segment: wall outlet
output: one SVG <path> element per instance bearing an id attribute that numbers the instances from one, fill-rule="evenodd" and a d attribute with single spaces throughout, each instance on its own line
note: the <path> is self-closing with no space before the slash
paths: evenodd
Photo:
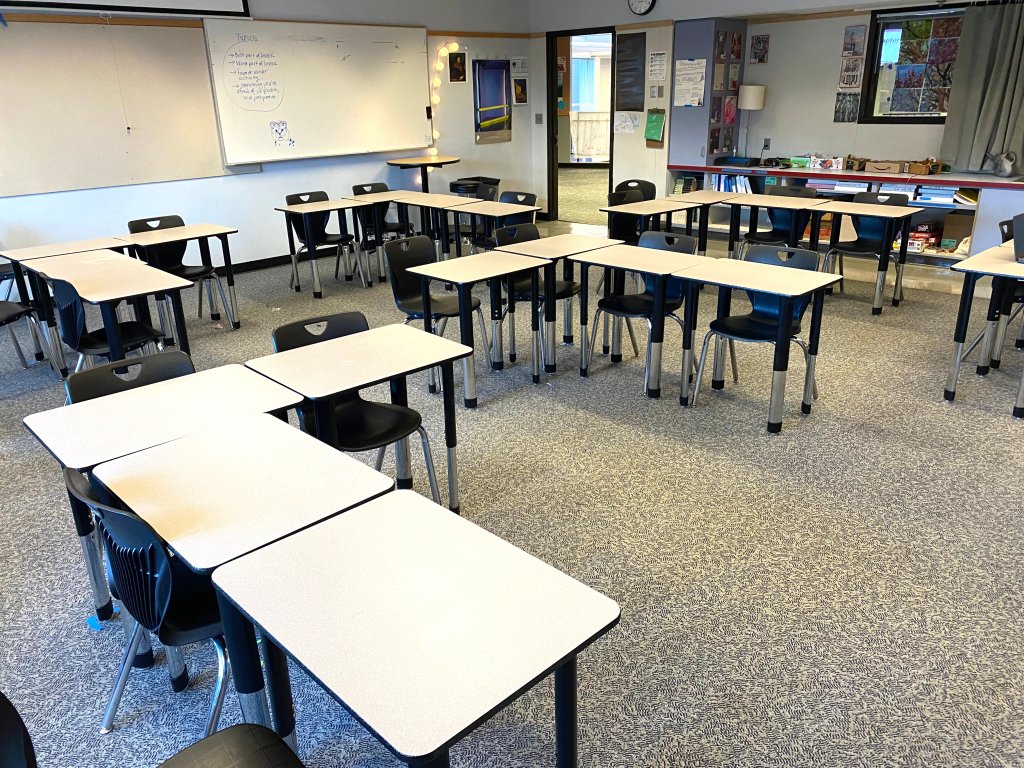
<path id="1" fill-rule="evenodd" d="M 541 113 L 535 113 L 535 124 L 538 125 L 542 125 L 543 123 L 543 114 Z"/>
<path id="2" fill-rule="evenodd" d="M 765 138 L 763 143 L 763 147 L 762 150 L 769 150 L 771 147 L 771 139 L 769 138 Z"/>

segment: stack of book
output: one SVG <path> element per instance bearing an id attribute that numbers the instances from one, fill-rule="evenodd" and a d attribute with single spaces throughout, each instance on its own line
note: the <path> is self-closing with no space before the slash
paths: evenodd
<path id="1" fill-rule="evenodd" d="M 867 182 L 860 182 L 844 180 L 836 180 L 834 188 L 835 192 L 854 194 L 858 192 L 867 191 L 869 186 Z"/>
<path id="2" fill-rule="evenodd" d="M 962 205 L 976 206 L 978 204 L 979 196 L 979 192 L 977 189 L 969 188 L 960 188 L 953 195 L 955 203 Z"/>
<path id="3" fill-rule="evenodd" d="M 920 202 L 933 203 L 953 204 L 955 192 L 954 188 L 946 186 L 928 185 L 921 185 L 916 200 Z"/>

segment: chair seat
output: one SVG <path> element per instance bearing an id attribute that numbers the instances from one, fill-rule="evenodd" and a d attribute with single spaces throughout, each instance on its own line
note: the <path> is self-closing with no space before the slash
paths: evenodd
<path id="1" fill-rule="evenodd" d="M 195 282 L 201 279 L 213 276 L 215 272 L 214 266 L 201 265 L 182 265 L 165 268 L 159 267 L 161 270 L 187 280 Z"/>
<path id="2" fill-rule="evenodd" d="M 748 314 L 732 316 L 713 320 L 710 324 L 711 330 L 726 336 L 741 340 L 756 342 L 764 342 L 775 341 L 777 336 L 777 324 L 773 318 L 769 319 L 752 313 Z M 791 329 L 791 335 L 795 336 L 800 333 L 800 323 L 794 323 Z"/>
<path id="3" fill-rule="evenodd" d="M 185 749 L 161 764 L 160 768 L 303 768 L 303 764 L 280 737 L 270 730 L 262 726 L 249 724 L 238 724 L 218 731 Z"/>
<path id="4" fill-rule="evenodd" d="M 6 301 L 0 301 L 0 327 L 30 314 L 32 309 L 27 305 L 18 302 Z"/>
<path id="5" fill-rule="evenodd" d="M 509 291 L 516 301 L 530 301 L 532 293 L 530 277 L 515 279 Z M 582 287 L 578 282 L 561 280 L 555 280 L 555 300 L 567 299 L 580 293 Z M 539 300 L 545 300 L 544 287 L 544 281 L 542 277 L 539 281 Z"/>
<path id="6" fill-rule="evenodd" d="M 431 308 L 433 318 L 448 317 L 459 317 L 459 302 L 457 296 L 444 295 L 440 296 L 431 295 Z M 413 319 L 423 319 L 423 308 L 422 299 L 417 298 L 400 302 L 399 308 Z M 471 301 L 471 311 L 476 311 L 480 306 L 480 300 L 474 296 Z"/>
<path id="7" fill-rule="evenodd" d="M 760 244 L 785 244 L 788 240 L 789 234 L 773 230 L 768 231 L 748 233 L 742 238 L 749 243 Z"/>
<path id="8" fill-rule="evenodd" d="M 208 639 L 222 633 L 220 617 L 215 591 L 209 575 L 196 574 L 175 557 L 170 558 L 173 587 L 171 601 L 158 637 L 162 643 L 173 646 L 182 646 Z"/>
<path id="9" fill-rule="evenodd" d="M 833 246 L 832 250 L 845 255 L 877 257 L 882 248 L 882 240 L 876 240 L 858 239 L 851 241 L 842 241 Z"/>
<path id="10" fill-rule="evenodd" d="M 317 248 L 328 246 L 347 245 L 354 242 L 354 236 L 350 234 L 332 233 L 326 233 L 317 244 Z M 304 241 L 300 239 L 301 245 L 305 245 Z"/>
<path id="11" fill-rule="evenodd" d="M 128 321 L 119 324 L 122 346 L 125 351 L 133 351 L 151 342 L 155 342 L 162 338 L 161 333 L 152 327 L 136 321 Z M 83 334 L 80 341 L 80 352 L 90 356 L 109 356 L 110 351 L 105 328 L 99 328 Z"/>
<path id="12" fill-rule="evenodd" d="M 335 403 L 335 421 L 338 440 L 337 449 L 344 451 L 356 452 L 371 450 L 389 445 L 415 431 L 421 425 L 421 415 L 416 411 L 405 407 L 355 398 Z"/>
<path id="13" fill-rule="evenodd" d="M 648 293 L 619 295 L 603 298 L 598 301 L 598 308 L 615 316 L 628 317 L 639 317 L 650 318 L 653 312 L 653 297 Z M 665 307 L 666 314 L 674 312 L 683 306 L 683 299 L 667 299 Z"/>

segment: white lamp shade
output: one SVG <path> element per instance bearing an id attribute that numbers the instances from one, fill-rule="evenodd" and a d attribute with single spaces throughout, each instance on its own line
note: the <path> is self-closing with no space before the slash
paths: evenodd
<path id="1" fill-rule="evenodd" d="M 737 106 L 740 110 L 762 110 L 764 106 L 766 87 L 762 85 L 740 85 Z"/>

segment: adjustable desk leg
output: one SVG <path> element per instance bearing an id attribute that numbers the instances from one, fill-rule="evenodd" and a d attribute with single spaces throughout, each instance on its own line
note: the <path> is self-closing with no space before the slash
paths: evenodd
<path id="1" fill-rule="evenodd" d="M 894 226 L 893 219 L 886 219 L 883 228 L 883 240 L 876 278 L 875 290 L 872 311 L 872 315 L 880 315 L 882 311 L 882 302 L 885 280 L 891 254 Z"/>
<path id="2" fill-rule="evenodd" d="M 313 284 L 313 294 L 315 299 L 319 299 L 323 297 L 316 256 L 316 250 L 312 227 L 311 215 L 303 214 L 303 220 L 306 248 L 310 259 L 311 273 Z"/>
<path id="3" fill-rule="evenodd" d="M 413 485 L 410 451 L 409 438 L 405 437 L 395 443 L 397 488 L 402 489 L 411 489 Z M 407 381 L 405 376 L 399 376 L 390 380 L 391 401 L 394 406 L 408 407 Z"/>
<path id="4" fill-rule="evenodd" d="M 693 364 L 693 335 L 696 322 L 699 291 L 700 284 L 693 281 L 687 281 L 685 289 L 685 301 L 683 317 L 683 347 L 680 386 L 680 407 L 687 407 L 690 403 L 690 383 L 692 378 Z"/>
<path id="5" fill-rule="evenodd" d="M 998 326 L 1006 281 L 998 277 L 994 277 L 992 283 L 992 292 L 989 304 L 984 335 L 980 346 L 976 371 L 977 376 L 985 376 L 989 373 L 991 356 Z"/>
<path id="6" fill-rule="evenodd" d="M 964 281 L 954 334 L 953 353 L 944 391 L 944 400 L 952 402 L 955 398 L 957 381 L 962 360 L 964 342 L 966 338 L 976 284 L 980 276 L 978 273 L 964 272 Z"/>
<path id="7" fill-rule="evenodd" d="M 806 415 L 810 414 L 814 398 L 816 358 L 818 353 L 820 331 L 824 300 L 824 289 L 814 292 L 812 299 L 812 311 L 807 353 L 804 391 L 801 412 Z"/>
<path id="8" fill-rule="evenodd" d="M 445 439 L 447 450 L 449 507 L 454 513 L 459 514 L 460 510 L 457 451 L 457 433 L 455 413 L 455 397 L 454 393 L 453 362 L 449 360 L 441 364 L 441 374 L 445 431 Z"/>
<path id="9" fill-rule="evenodd" d="M 474 350 L 469 356 L 463 359 L 464 379 L 464 403 L 466 408 L 477 408 L 477 393 L 475 371 L 475 353 L 472 312 L 472 284 L 459 284 L 458 289 L 461 343 Z"/>
<path id="10" fill-rule="evenodd" d="M 544 311 L 544 328 L 545 332 L 544 339 L 544 369 L 546 373 L 555 373 L 557 369 L 555 337 L 556 311 L 555 287 L 556 279 L 556 263 L 552 261 L 544 266 L 544 291 L 545 299 L 543 307 Z"/>
<path id="11" fill-rule="evenodd" d="M 779 321 L 774 354 L 774 362 L 767 428 L 768 433 L 779 433 L 782 429 L 785 390 L 788 367 L 791 335 L 791 326 L 789 321 L 792 316 L 792 298 L 787 296 L 780 297 Z"/>
<path id="12" fill-rule="evenodd" d="M 666 275 L 655 275 L 655 285 L 651 324 L 651 331 L 647 351 L 645 370 L 645 387 L 647 396 L 651 398 L 660 398 L 660 390 L 661 367 L 664 338 Z"/>
<path id="13" fill-rule="evenodd" d="M 581 290 L 579 296 L 580 310 L 580 324 L 581 336 L 579 369 L 581 377 L 588 377 L 588 367 L 587 363 L 590 350 L 590 341 L 588 332 L 589 270 L 590 265 L 581 261 L 580 268 L 580 278 Z"/>
<path id="14" fill-rule="evenodd" d="M 228 293 L 230 304 L 230 315 L 233 329 L 238 330 L 241 324 L 236 294 L 233 268 L 228 241 L 228 235 L 218 235 L 221 246 L 225 269 L 225 275 L 228 288 Z M 344 222 L 344 212 L 340 212 L 340 217 Z M 343 223 L 342 231 L 344 234 L 345 230 Z"/>
<path id="15" fill-rule="evenodd" d="M 207 238 L 199 238 L 198 243 L 200 250 L 202 264 L 207 267 L 212 267 L 212 259 Z M 207 281 L 206 288 L 208 293 L 210 308 L 210 319 L 215 322 L 220 320 L 220 315 L 217 304 L 216 294 L 212 291 L 209 283 Z M 197 284 L 197 290 L 201 293 L 203 286 Z"/>

